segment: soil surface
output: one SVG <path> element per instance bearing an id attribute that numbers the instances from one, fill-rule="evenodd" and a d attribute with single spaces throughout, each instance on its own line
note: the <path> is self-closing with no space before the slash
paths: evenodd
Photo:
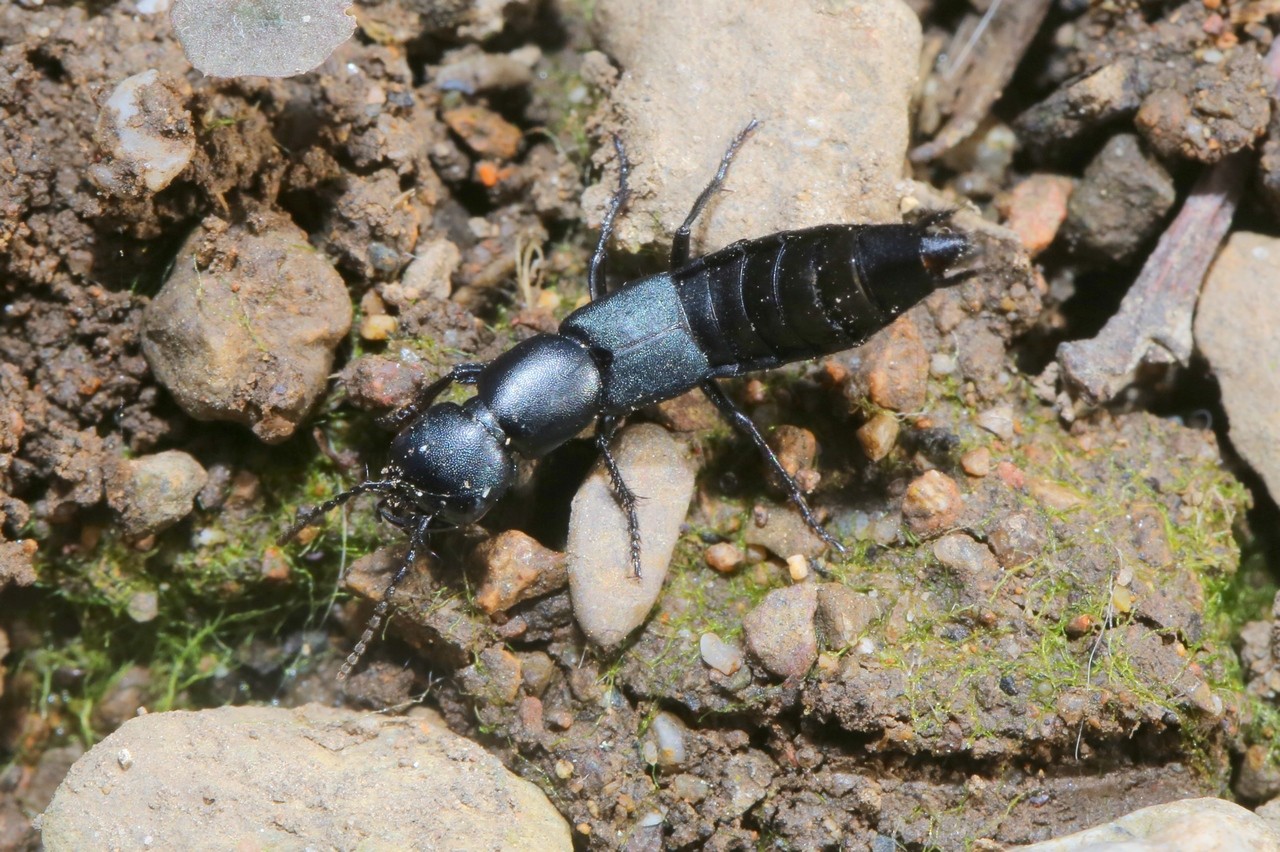
<path id="1" fill-rule="evenodd" d="M 1276 324 L 1232 272 L 1279 251 L 1275 3 L 1196 0 L 974 4 L 943 2 L 764 3 L 748 14 L 699 5 L 705 26 L 670 17 L 670 2 L 359 3 L 356 34 L 315 72 L 287 79 L 205 77 L 193 69 L 156 2 L 0 3 L 0 848 L 37 848 L 33 824 L 80 753 L 141 712 L 267 703 L 402 712 L 418 703 L 547 795 L 580 848 L 958 849 L 1046 840 L 1173 799 L 1220 795 L 1254 808 L 1280 797 L 1280 606 L 1276 599 L 1275 398 L 1249 362 Z M 299 512 L 377 475 L 395 431 L 379 421 L 458 363 L 488 361 L 585 305 L 590 257 L 618 176 L 618 139 L 636 165 L 609 272 L 613 284 L 665 269 L 672 233 L 748 119 L 762 120 L 694 234 L 694 254 L 812 220 L 879 221 L 943 210 L 973 245 L 964 282 L 939 290 L 858 349 L 723 383 L 762 431 L 845 552 L 830 547 L 806 525 L 752 447 L 692 393 L 636 412 L 647 493 L 680 495 L 644 511 L 662 526 L 642 590 L 590 578 L 593 554 L 627 546 L 593 440 L 576 440 L 520 470 L 511 494 L 477 525 L 433 535 L 371 637 L 365 626 L 408 550 L 398 529 L 363 499 L 280 542 Z M 1139 312 L 1135 362 L 1094 365 L 1134 379 L 1105 400 L 1074 385 L 1057 345 L 1099 337 L 1136 279 L 1165 311 Z M 1236 232 L 1191 346 L 1195 264 L 1152 265 L 1203 234 L 1180 216 L 1205 201 Z M 825 51 L 847 36 L 861 46 L 845 64 Z M 369 648 L 346 680 L 336 677 L 356 643 Z"/>

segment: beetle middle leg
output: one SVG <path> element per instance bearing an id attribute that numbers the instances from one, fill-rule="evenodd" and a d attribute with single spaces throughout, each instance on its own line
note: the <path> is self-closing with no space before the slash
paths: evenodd
<path id="1" fill-rule="evenodd" d="M 641 543 L 636 505 L 638 497 L 625 482 L 610 449 L 610 444 L 617 428 L 617 418 L 607 415 L 601 417 L 598 423 L 596 434 L 597 446 L 608 473 L 615 496 L 627 517 L 631 561 L 633 577 L 639 579 L 641 575 L 640 551 Z"/>
<path id="2" fill-rule="evenodd" d="M 815 516 L 794 477 L 787 472 L 774 452 L 749 416 L 737 407 L 713 378 L 700 383 L 699 387 L 725 418 L 736 428 L 750 438 L 762 455 L 766 462 L 782 482 L 789 498 L 799 511 L 805 521 L 819 536 L 822 540 L 842 554 L 846 552 L 844 546 L 828 532 Z"/>
<path id="3" fill-rule="evenodd" d="M 759 125 L 758 119 L 752 119 L 734 138 L 725 152 L 717 172 L 695 201 L 688 215 L 673 237 L 671 257 L 671 266 L 673 270 L 688 263 L 691 230 L 694 223 L 714 195 L 723 184 L 729 167 L 740 146 Z"/>

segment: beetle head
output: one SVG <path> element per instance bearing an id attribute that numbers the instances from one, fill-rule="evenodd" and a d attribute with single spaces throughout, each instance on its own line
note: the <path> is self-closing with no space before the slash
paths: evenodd
<path id="1" fill-rule="evenodd" d="M 514 462 L 496 426 L 486 426 L 482 419 L 487 412 L 478 404 L 470 402 L 465 408 L 451 403 L 442 403 L 431 407 L 401 431 L 392 442 L 388 463 L 381 478 L 399 482 L 392 499 L 400 513 L 410 515 L 427 514 L 453 526 L 478 521 L 505 493 L 514 478 Z"/>

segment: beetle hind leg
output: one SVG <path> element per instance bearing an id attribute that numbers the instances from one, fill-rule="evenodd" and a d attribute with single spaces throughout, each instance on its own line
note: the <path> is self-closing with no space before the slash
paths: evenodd
<path id="1" fill-rule="evenodd" d="M 795 478 L 787 472 L 766 440 L 749 416 L 735 405 L 714 379 L 701 382 L 699 387 L 727 421 L 736 429 L 751 439 L 767 464 L 779 478 L 790 499 L 806 522 L 823 541 L 840 553 L 846 553 L 845 547 L 825 529 L 814 514 Z"/>
<path id="2" fill-rule="evenodd" d="M 641 541 L 637 510 L 638 497 L 625 482 L 615 459 L 610 451 L 610 443 L 617 428 L 617 419 L 611 416 L 604 416 L 599 422 L 596 435 L 597 444 L 617 500 L 627 518 L 630 559 L 633 577 L 637 579 L 641 578 Z"/>

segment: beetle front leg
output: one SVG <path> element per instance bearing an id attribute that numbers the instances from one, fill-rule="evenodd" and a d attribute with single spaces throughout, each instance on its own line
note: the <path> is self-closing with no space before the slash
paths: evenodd
<path id="1" fill-rule="evenodd" d="M 598 423 L 596 437 L 598 447 L 610 479 L 616 497 L 627 518 L 630 547 L 630 555 L 633 577 L 637 579 L 641 577 L 640 549 L 641 545 L 638 517 L 636 507 L 638 498 L 625 482 L 610 449 L 610 443 L 617 428 L 617 418 L 610 416 L 602 416 Z"/>
<path id="2" fill-rule="evenodd" d="M 780 478 L 791 501 L 799 511 L 806 522 L 822 540 L 842 554 L 846 552 L 844 546 L 829 533 L 817 519 L 807 502 L 798 483 L 784 468 L 774 452 L 749 416 L 738 408 L 714 380 L 706 380 L 698 386 L 726 419 L 737 429 L 751 439 L 775 474 Z"/>
<path id="3" fill-rule="evenodd" d="M 378 419 L 380 425 L 398 430 L 432 404 L 437 396 L 455 382 L 462 384 L 475 384 L 486 365 L 482 363 L 469 362 L 456 365 L 448 374 L 437 379 L 420 392 L 414 400 L 398 409 Z"/>

